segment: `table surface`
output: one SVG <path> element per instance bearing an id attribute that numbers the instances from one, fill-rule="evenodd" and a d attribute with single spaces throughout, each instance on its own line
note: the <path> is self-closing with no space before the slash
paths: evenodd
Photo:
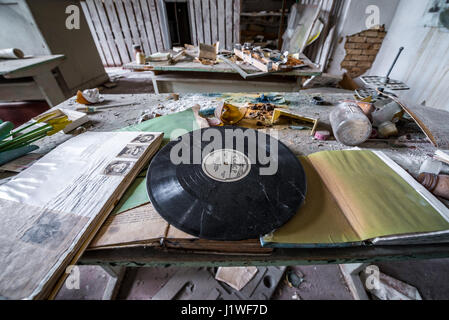
<path id="1" fill-rule="evenodd" d="M 66 57 L 63 55 L 44 55 L 46 56 L 27 57 L 20 59 L 0 59 L 0 75 L 8 75 L 12 74 L 16 72 L 21 72 L 27 70 L 58 60 L 62 60 Z"/>
<path id="2" fill-rule="evenodd" d="M 134 63 L 135 62 L 124 64 L 122 68 L 134 70 L 142 69 L 142 67 L 151 68 L 147 70 L 158 71 L 177 71 L 181 72 L 185 71 L 196 72 L 231 73 L 239 73 L 226 63 L 222 61 L 214 65 L 204 65 L 200 63 L 194 62 L 192 57 L 187 56 L 183 59 L 172 65 L 158 63 L 154 63 L 151 65 L 146 65 L 144 66 Z M 321 75 L 322 73 L 319 69 L 315 67 L 311 61 L 306 56 L 302 55 L 300 58 L 308 64 L 308 66 L 303 68 L 292 70 L 287 72 L 271 73 L 271 75 L 284 76 L 308 76 Z M 239 65 L 246 73 L 252 73 L 261 72 L 260 70 L 248 64 Z"/>
<path id="3" fill-rule="evenodd" d="M 331 249 L 276 249 L 270 256 L 241 256 L 200 254 L 168 251 L 147 247 L 111 249 L 88 251 L 83 254 L 80 263 L 89 264 L 101 264 L 137 266 L 164 265 L 168 264 L 188 266 L 199 265 L 278 265 L 306 264 L 370 262 L 383 260 L 436 258 L 449 257 L 449 244 L 432 245 L 371 246 Z M 243 103 L 246 99 L 244 94 L 181 94 L 178 100 L 174 100 L 170 94 L 105 94 L 105 105 L 130 103 L 130 105 L 106 109 L 98 113 L 89 115 L 91 125 L 87 130 L 98 131 L 109 131 L 116 130 L 135 123 L 144 110 L 155 111 L 162 115 L 183 110 L 198 104 L 203 107 L 209 107 L 217 104 L 219 100 L 226 99 L 236 103 Z M 436 150 L 425 138 L 414 123 L 409 123 L 414 142 L 400 143 L 394 140 L 369 141 L 358 147 L 362 149 L 374 149 L 385 153 L 416 178 L 421 163 Z M 324 90 L 306 90 L 299 93 L 283 93 L 289 104 L 289 108 L 306 116 L 319 117 L 321 123 L 319 129 L 329 129 L 328 115 L 333 106 L 315 106 L 310 101 L 311 97 L 319 95 L 330 104 L 335 104 L 340 100 L 352 98 L 353 92 L 335 89 Z M 350 149 L 334 140 L 318 141 L 312 138 L 309 131 L 301 131 L 285 128 L 276 131 L 279 140 L 283 142 L 298 156 L 308 155 L 320 151 Z M 41 153 L 46 153 L 72 136 L 59 133 L 38 142 Z M 56 107 L 72 109 L 79 107 L 74 96 Z"/>

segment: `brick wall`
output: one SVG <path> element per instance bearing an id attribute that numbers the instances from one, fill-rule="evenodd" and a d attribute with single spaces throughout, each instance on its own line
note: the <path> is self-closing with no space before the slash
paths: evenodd
<path id="1" fill-rule="evenodd" d="M 351 78 L 356 78 L 364 74 L 368 70 L 370 69 L 379 51 L 386 34 L 384 26 L 377 29 L 371 29 L 346 37 L 346 41 L 345 45 L 346 55 L 341 64 L 342 68 L 347 70 L 348 74 Z"/>

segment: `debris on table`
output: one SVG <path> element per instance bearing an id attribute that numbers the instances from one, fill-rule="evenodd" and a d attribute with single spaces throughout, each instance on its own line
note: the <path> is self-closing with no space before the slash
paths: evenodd
<path id="1" fill-rule="evenodd" d="M 321 141 L 325 141 L 329 139 L 331 135 L 329 131 L 325 130 L 321 130 L 323 131 L 317 131 L 314 136 L 314 138 Z"/>
<path id="2" fill-rule="evenodd" d="M 449 165 L 449 155 L 446 153 L 440 150 L 436 150 L 434 155 L 433 158 L 441 162 L 445 163 Z"/>
<path id="3" fill-rule="evenodd" d="M 103 109 L 108 109 L 113 108 L 127 106 L 135 104 L 133 103 L 124 103 L 120 104 L 103 105 L 89 106 L 88 106 L 80 108 L 76 108 L 77 111 L 82 111 L 88 113 L 95 113 Z"/>
<path id="4" fill-rule="evenodd" d="M 283 120 L 287 120 L 290 122 L 294 120 L 295 124 L 303 123 L 311 125 L 311 136 L 314 136 L 319 123 L 319 118 L 306 117 L 306 116 L 294 112 L 294 111 L 290 110 L 286 110 L 278 108 L 277 108 L 273 110 L 273 115 L 271 121 L 272 125 L 281 124 Z"/>
<path id="5" fill-rule="evenodd" d="M 135 45 L 133 46 L 135 58 L 136 63 L 140 65 L 144 65 L 146 62 L 145 55 L 142 50 L 140 45 Z"/>
<path id="6" fill-rule="evenodd" d="M 276 107 L 276 106 L 270 103 L 257 103 L 255 104 L 249 103 L 245 106 L 247 106 L 247 110 L 245 116 L 246 119 L 251 119 L 257 121 L 262 123 L 260 124 L 267 126 L 271 126 L 271 120 L 273 116 L 273 112 Z"/>
<path id="7" fill-rule="evenodd" d="M 7 48 L 3 49 L 0 49 L 0 59 L 22 59 L 24 58 L 24 54 L 20 49 L 14 48 Z"/>
<path id="8" fill-rule="evenodd" d="M 0 123 L 0 166 L 38 149 L 38 147 L 31 144 L 47 136 L 53 135 L 56 133 L 65 129 L 72 124 L 72 122 L 66 113 L 59 109 L 56 109 L 33 118 L 32 120 L 15 130 L 13 130 L 13 124 L 7 121 Z M 73 113 L 77 113 L 78 112 L 69 110 Z"/>
<path id="9" fill-rule="evenodd" d="M 177 93 L 171 93 L 170 96 L 170 98 L 176 101 L 180 100 L 179 99 L 179 94 Z"/>
<path id="10" fill-rule="evenodd" d="M 98 103 L 104 101 L 104 98 L 100 96 L 99 90 L 98 88 L 95 88 L 91 89 L 87 89 L 83 91 L 78 90 L 76 96 L 76 102 L 82 104 L 86 105 Z"/>
<path id="11" fill-rule="evenodd" d="M 159 62 L 168 61 L 170 58 L 170 53 L 163 53 L 157 52 L 147 57 L 146 60 L 150 62 Z"/>
<path id="12" fill-rule="evenodd" d="M 142 111 L 141 115 L 137 121 L 136 123 L 138 124 L 151 119 L 162 116 L 161 114 L 153 110 L 151 110 L 147 109 L 147 110 Z"/>
<path id="13" fill-rule="evenodd" d="M 217 57 L 217 53 L 219 48 L 219 42 L 216 43 L 212 45 L 209 45 L 202 43 L 199 44 L 198 59 L 206 59 L 215 61 Z"/>
<path id="14" fill-rule="evenodd" d="M 258 69 L 263 72 L 269 73 L 275 71 L 289 71 L 295 68 L 299 68 L 307 65 L 301 60 L 291 55 L 287 52 L 282 53 L 277 50 L 273 50 L 265 48 L 258 47 L 254 47 L 246 43 L 242 46 L 241 44 L 234 44 L 234 54 L 239 58 L 245 62 L 250 64 Z"/>
<path id="15" fill-rule="evenodd" d="M 242 120 L 245 115 L 245 109 L 243 108 L 239 108 L 235 106 L 228 103 L 223 103 L 222 108 L 216 108 L 215 113 L 217 116 L 218 114 L 220 118 L 225 125 L 232 125 L 237 123 L 241 120 Z"/>
<path id="16" fill-rule="evenodd" d="M 283 95 L 276 94 L 262 94 L 258 97 L 253 99 L 253 102 L 256 103 L 270 103 L 280 105 L 284 105 L 288 103 Z"/>
<path id="17" fill-rule="evenodd" d="M 441 197 L 449 201 L 449 175 L 439 175 L 431 173 L 421 173 L 418 178 L 418 182 L 420 182 L 425 188 L 431 192 L 436 196 Z"/>
<path id="18" fill-rule="evenodd" d="M 372 124 L 368 118 L 356 103 L 349 101 L 343 101 L 331 111 L 329 118 L 332 127 L 333 133 L 337 141 L 347 146 L 356 146 L 361 144 L 368 140 L 372 133 Z"/>
<path id="19" fill-rule="evenodd" d="M 422 164 L 419 171 L 420 175 L 422 173 L 428 173 L 438 175 L 441 171 L 443 164 L 440 162 L 432 158 L 427 158 Z"/>
<path id="20" fill-rule="evenodd" d="M 200 43 L 197 50 L 198 54 L 195 58 L 194 56 L 194 62 L 200 63 L 204 65 L 214 65 L 219 63 L 217 59 L 217 56 L 219 48 L 219 42 L 216 42 L 216 43 L 212 45 L 208 45 L 203 43 Z"/>

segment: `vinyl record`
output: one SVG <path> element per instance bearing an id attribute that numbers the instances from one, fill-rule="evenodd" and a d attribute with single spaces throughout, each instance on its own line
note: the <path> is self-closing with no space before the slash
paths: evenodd
<path id="1" fill-rule="evenodd" d="M 231 127 L 217 127 L 197 130 L 184 135 L 169 143 L 153 158 L 147 173 L 147 189 L 151 202 L 160 215 L 175 227 L 191 235 L 210 240 L 241 240 L 252 239 L 268 233 L 282 226 L 295 215 L 304 200 L 306 192 L 306 178 L 302 165 L 294 154 L 282 143 L 270 136 L 251 129 Z"/>

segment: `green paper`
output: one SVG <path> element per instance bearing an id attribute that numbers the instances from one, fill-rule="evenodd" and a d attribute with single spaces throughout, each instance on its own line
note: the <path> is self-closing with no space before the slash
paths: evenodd
<path id="1" fill-rule="evenodd" d="M 164 132 L 164 137 L 161 146 L 163 146 L 169 142 L 171 137 L 175 130 L 182 129 L 190 132 L 199 128 L 192 108 L 187 110 L 180 112 L 159 117 L 134 125 L 120 129 L 119 131 L 131 131 L 154 132 Z M 148 166 L 143 169 L 137 178 L 133 182 L 114 209 L 113 214 L 118 214 L 145 204 L 150 201 L 146 189 L 146 174 Z"/>

